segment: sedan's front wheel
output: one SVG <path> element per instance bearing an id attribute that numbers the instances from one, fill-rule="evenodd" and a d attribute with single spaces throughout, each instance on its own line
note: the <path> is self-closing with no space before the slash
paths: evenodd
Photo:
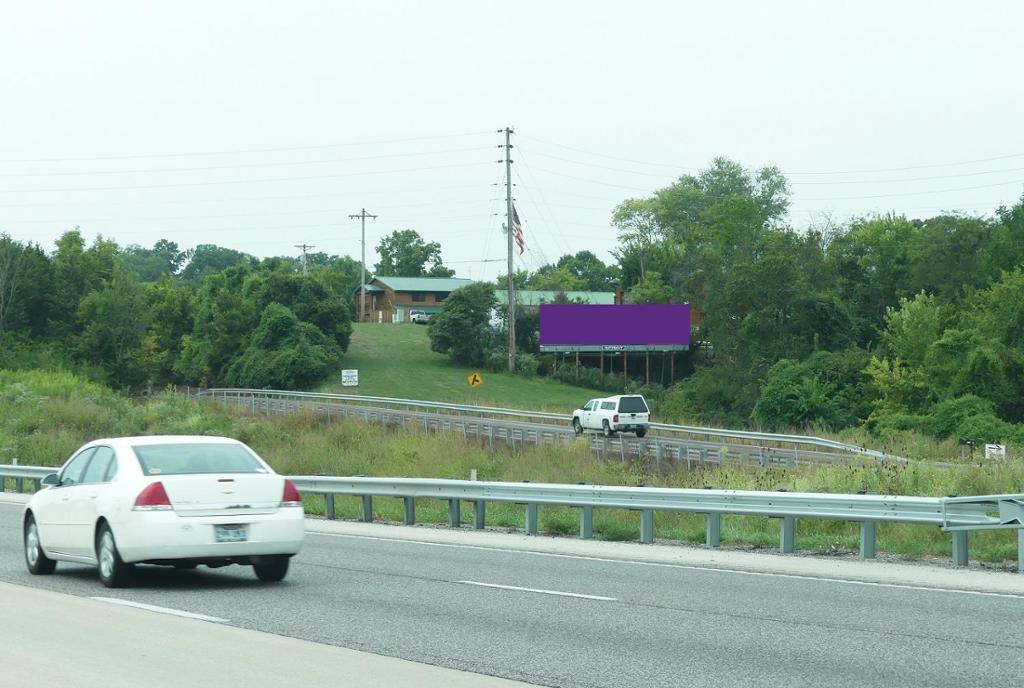
<path id="1" fill-rule="evenodd" d="M 56 562 L 48 558 L 42 550 L 39 537 L 38 528 L 33 516 L 30 515 L 26 521 L 24 533 L 24 544 L 26 565 L 30 573 L 34 575 L 45 575 L 53 573 L 56 567 Z"/>
<path id="2" fill-rule="evenodd" d="M 104 523 L 101 527 L 97 537 L 96 552 L 100 580 L 105 587 L 112 588 L 123 587 L 128 581 L 131 570 L 131 565 L 124 563 L 119 554 L 113 534 L 109 526 Z"/>
<path id="3" fill-rule="evenodd" d="M 287 573 L 289 567 L 290 557 L 286 555 L 274 555 L 272 556 L 259 557 L 257 561 L 253 563 L 254 572 L 259 580 L 266 582 L 278 582 L 284 579 Z"/>

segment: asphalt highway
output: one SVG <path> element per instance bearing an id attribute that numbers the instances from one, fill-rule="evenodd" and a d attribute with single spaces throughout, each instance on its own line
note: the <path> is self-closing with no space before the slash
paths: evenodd
<path id="1" fill-rule="evenodd" d="M 552 553 L 541 555 L 494 546 L 442 544 L 353 534 L 310 532 L 284 584 L 260 584 L 247 566 L 183 571 L 140 566 L 134 586 L 120 591 L 103 589 L 91 568 L 60 563 L 54 576 L 30 577 L 23 564 L 20 524 L 21 505 L 0 502 L 0 581 L 83 597 L 113 598 L 213 617 L 217 623 L 449 668 L 543 685 L 581 687 L 670 686 L 1002 686 L 1016 684 L 1024 673 L 1024 596 L 857 584 L 821 578 L 773 575 Z M 17 632 L 17 619 L 3 618 L 4 632 Z M 286 676 L 289 657 L 278 658 Z"/>

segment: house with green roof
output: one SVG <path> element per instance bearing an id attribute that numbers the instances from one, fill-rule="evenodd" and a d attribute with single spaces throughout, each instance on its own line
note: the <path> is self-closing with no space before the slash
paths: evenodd
<path id="1" fill-rule="evenodd" d="M 366 307 L 359 320 L 371 322 L 386 322 L 395 323 L 410 322 L 411 311 L 423 311 L 429 315 L 440 312 L 443 307 L 443 302 L 453 290 L 472 284 L 472 280 L 459 278 L 374 276 L 366 285 Z M 358 310 L 359 297 L 357 289 L 356 301 Z"/>
<path id="2" fill-rule="evenodd" d="M 444 301 L 453 290 L 473 284 L 474 280 L 459 278 L 374 276 L 366 285 L 366 308 L 360 321 L 371 322 L 404 323 L 411 321 L 410 314 L 414 311 L 422 311 L 432 316 L 442 310 Z M 566 291 L 542 291 L 516 290 L 516 300 L 518 307 L 536 308 L 542 303 L 554 303 L 563 299 L 572 302 L 609 305 L 620 302 L 615 292 Z M 495 294 L 498 306 L 507 305 L 507 291 L 496 287 Z M 357 289 L 356 299 L 357 309 L 359 301 Z"/>

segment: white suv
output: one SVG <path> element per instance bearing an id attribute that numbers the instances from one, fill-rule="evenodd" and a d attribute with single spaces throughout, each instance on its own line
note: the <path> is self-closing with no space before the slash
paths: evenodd
<path id="1" fill-rule="evenodd" d="M 572 425 L 576 433 L 580 434 L 587 429 L 600 431 L 607 437 L 621 431 L 633 431 L 639 439 L 645 436 L 650 422 L 650 412 L 643 395 L 619 395 L 601 399 L 592 399 L 581 408 L 573 412 Z"/>

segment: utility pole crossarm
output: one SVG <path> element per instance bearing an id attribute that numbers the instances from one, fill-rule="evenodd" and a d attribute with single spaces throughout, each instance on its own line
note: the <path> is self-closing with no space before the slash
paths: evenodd
<path id="1" fill-rule="evenodd" d="M 359 313 L 356 321 L 362 322 L 365 315 L 365 274 L 366 270 L 365 259 L 365 222 L 367 218 L 376 219 L 377 215 L 367 213 L 364 207 L 359 214 L 350 214 L 348 217 L 352 219 L 361 218 L 361 267 L 360 296 Z"/>

